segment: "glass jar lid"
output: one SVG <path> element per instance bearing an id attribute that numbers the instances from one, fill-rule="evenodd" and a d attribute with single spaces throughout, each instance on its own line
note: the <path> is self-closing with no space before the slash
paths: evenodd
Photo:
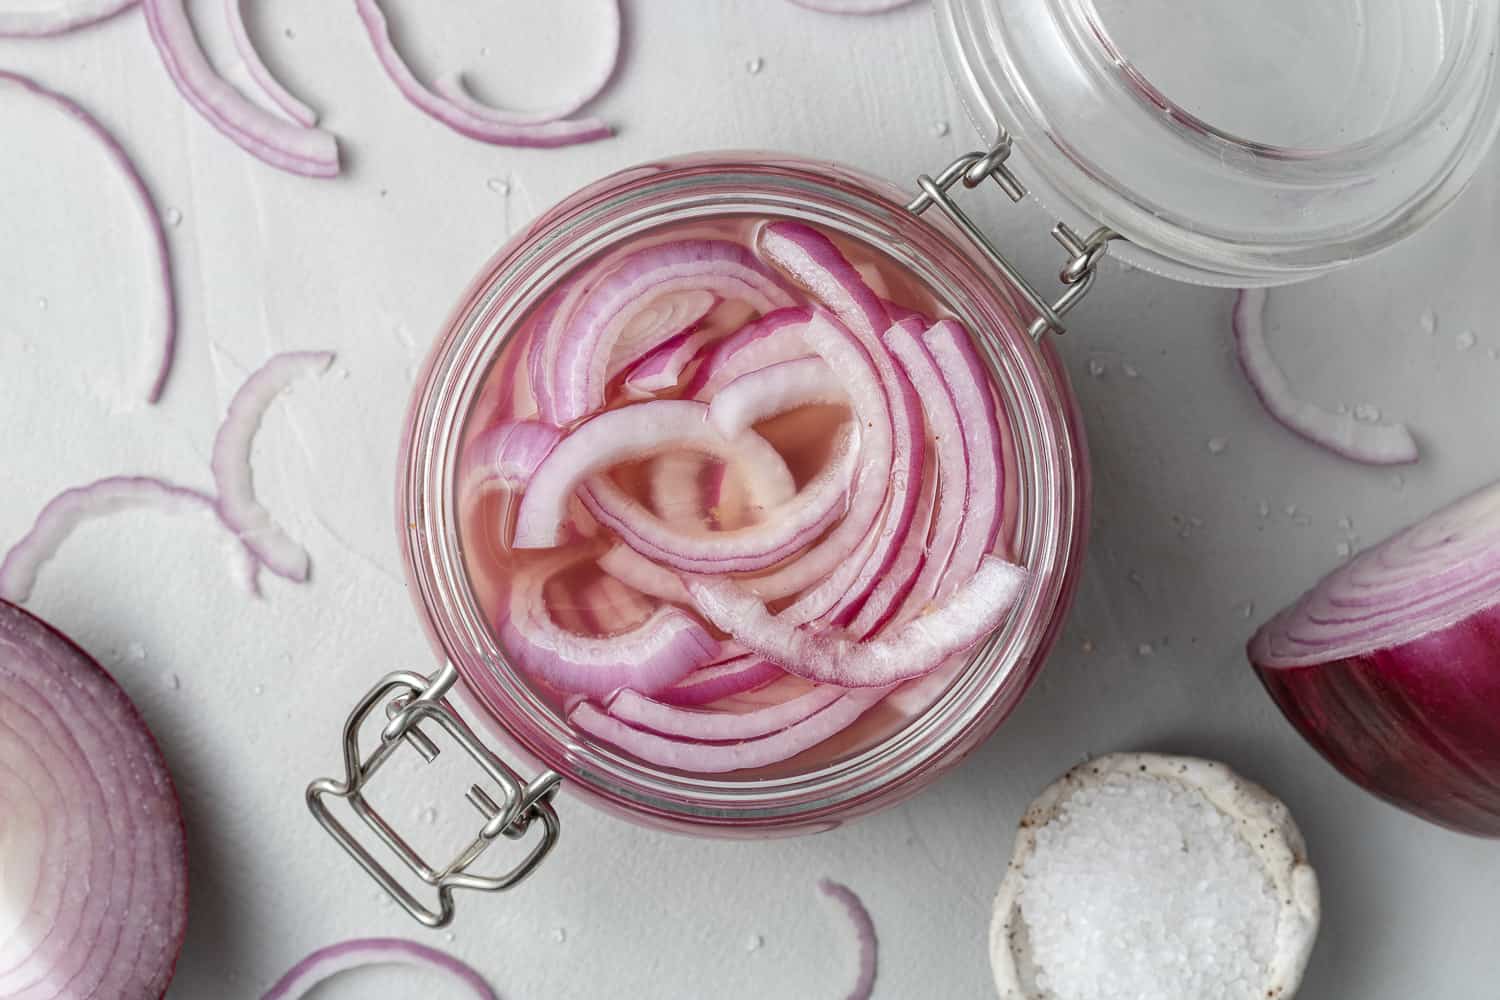
<path id="1" fill-rule="evenodd" d="M 1384 249 L 1429 221 L 1465 188 L 1500 126 L 1500 75 L 1496 74 L 1500 0 L 1424 0 L 1410 3 L 1357 0 L 1195 0 L 933 0 L 942 47 L 972 120 L 992 142 L 1007 132 L 1016 140 L 1017 172 L 1050 211 L 1083 228 L 1105 225 L 1125 237 L 1110 253 L 1176 279 L 1219 285 L 1270 285 L 1312 277 Z"/>

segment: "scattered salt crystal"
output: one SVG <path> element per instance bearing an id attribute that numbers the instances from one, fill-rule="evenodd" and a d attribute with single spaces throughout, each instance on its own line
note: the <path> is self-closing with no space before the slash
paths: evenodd
<path id="1" fill-rule="evenodd" d="M 1432 309 L 1428 309 L 1421 315 L 1420 322 L 1423 331 L 1429 334 L 1435 334 L 1438 327 L 1438 319 L 1436 314 Z"/>
<path id="2" fill-rule="evenodd" d="M 164 220 L 168 226 L 175 227 L 179 225 L 183 219 L 183 213 L 178 209 L 174 207 L 169 207 L 164 214 Z"/>
<path id="3" fill-rule="evenodd" d="M 497 177 L 491 177 L 486 182 L 486 186 L 493 192 L 503 195 L 508 195 L 510 191 L 510 183 L 504 179 Z"/>
<path id="4" fill-rule="evenodd" d="M 1258 515 L 1263 519 L 1268 518 L 1270 514 L 1270 506 L 1268 502 L 1263 500 L 1258 503 L 1257 508 Z"/>
<path id="5" fill-rule="evenodd" d="M 49 304 L 48 299 L 44 297 L 39 297 L 37 301 L 38 307 L 41 311 L 47 311 Z"/>
<path id="6" fill-rule="evenodd" d="M 1038 994 L 1064 1000 L 1132 1000 L 1142 997 L 1192 998 L 1196 1000 L 1249 1000 L 1261 996 L 1275 952 L 1279 905 L 1263 866 L 1226 816 L 1194 787 L 1154 777 L 1115 773 L 1097 783 L 1079 785 L 1062 805 L 1057 816 L 1036 830 L 1036 848 L 1023 864 L 1020 902 Z"/>
<path id="7" fill-rule="evenodd" d="M 1488 351 L 1489 357 L 1494 360 L 1500 360 L 1500 348 L 1491 347 Z"/>
<path id="8" fill-rule="evenodd" d="M 1095 643 L 1091 640 L 1085 640 L 1081 643 L 1080 647 L 1083 653 L 1088 654 L 1092 654 L 1095 649 Z"/>
<path id="9" fill-rule="evenodd" d="M 746 66 L 747 72 L 752 75 L 756 75 L 760 73 L 764 67 L 764 59 L 760 57 L 756 57 L 747 61 Z"/>
<path id="10" fill-rule="evenodd" d="M 129 660 L 134 663 L 140 663 L 145 661 L 146 657 L 146 651 L 144 645 L 139 642 L 133 641 L 127 644 L 126 651 L 126 655 Z"/>
<path id="11" fill-rule="evenodd" d="M 181 686 L 181 681 L 179 676 L 174 673 L 168 673 L 163 676 L 163 682 L 169 690 L 179 690 Z"/>
<path id="12" fill-rule="evenodd" d="M 1122 372 L 1127 378 L 1134 379 L 1141 377 L 1138 369 L 1128 363 L 1122 365 Z"/>
<path id="13" fill-rule="evenodd" d="M 555 942 L 562 943 L 566 941 L 567 937 L 567 930 L 560 926 L 553 929 L 553 938 Z"/>
<path id="14" fill-rule="evenodd" d="M 444 936 L 446 942 L 453 943 L 456 939 L 456 934 L 452 932 L 447 932 Z"/>
<path id="15" fill-rule="evenodd" d="M 1203 518 L 1196 516 L 1191 516 L 1187 519 L 1191 525 L 1196 528 L 1201 528 L 1205 526 L 1205 522 Z"/>
<path id="16" fill-rule="evenodd" d="M 1381 412 L 1377 407 L 1371 404 L 1360 404 L 1354 408 L 1354 413 L 1355 419 L 1362 422 L 1371 423 L 1378 422 L 1381 417 Z"/>
<path id="17" fill-rule="evenodd" d="M 1228 442 L 1225 438 L 1217 436 L 1209 439 L 1207 443 L 1208 451 L 1212 454 L 1217 455 L 1221 454 L 1226 450 Z"/>
<path id="18" fill-rule="evenodd" d="M 1475 333 L 1471 330 L 1466 330 L 1459 334 L 1455 338 L 1458 351 L 1467 351 L 1472 349 L 1477 343 L 1477 338 Z"/>
<path id="19" fill-rule="evenodd" d="M 1240 616 L 1245 619 L 1251 618 L 1255 611 L 1255 602 L 1246 602 L 1239 606 Z"/>
<path id="20" fill-rule="evenodd" d="M 948 135 L 950 131 L 950 127 L 947 121 L 939 121 L 933 124 L 933 132 L 936 137 L 944 137 Z"/>
<path id="21" fill-rule="evenodd" d="M 261 684 L 255 684 L 252 690 L 254 695 L 259 696 L 264 693 L 264 686 Z"/>
<path id="22" fill-rule="evenodd" d="M 1336 547 L 1337 555 L 1342 558 L 1348 558 L 1352 553 L 1352 547 L 1349 541 L 1340 541 Z"/>
<path id="23" fill-rule="evenodd" d="M 428 805 L 421 810 L 419 814 L 419 818 L 422 823 L 429 825 L 435 824 L 438 815 L 437 810 L 434 806 Z"/>
<path id="24" fill-rule="evenodd" d="M 1154 648 L 1152 644 L 1143 642 L 1138 645 L 1137 650 L 1138 654 L 1144 657 L 1147 656 L 1151 656 L 1154 652 Z"/>
<path id="25" fill-rule="evenodd" d="M 765 940 L 763 936 L 759 934 L 752 934 L 746 941 L 745 949 L 747 953 L 752 953 L 758 950 L 764 946 Z"/>
<path id="26" fill-rule="evenodd" d="M 1298 509 L 1296 504 L 1288 504 L 1283 508 L 1286 515 L 1290 517 L 1296 515 Z"/>
<path id="27" fill-rule="evenodd" d="M 1088 368 L 1089 372 L 1093 377 L 1098 378 L 1103 376 L 1107 370 L 1105 364 L 1096 359 L 1090 359 L 1088 363 Z"/>
<path id="28" fill-rule="evenodd" d="M 1339 519 L 1339 525 L 1341 529 L 1347 532 L 1353 530 L 1354 525 L 1351 516 L 1345 515 Z"/>

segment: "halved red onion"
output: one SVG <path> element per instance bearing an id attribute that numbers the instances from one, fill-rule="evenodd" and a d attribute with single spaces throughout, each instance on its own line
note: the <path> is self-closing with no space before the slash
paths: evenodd
<path id="1" fill-rule="evenodd" d="M 700 307 L 707 297 L 744 302 L 763 313 L 792 304 L 791 296 L 780 286 L 773 274 L 744 247 L 728 240 L 686 239 L 648 246 L 625 257 L 583 297 L 558 335 L 550 339 L 546 370 L 556 423 L 568 424 L 602 408 L 615 350 L 628 335 L 637 347 L 631 361 L 702 318 L 712 305 L 698 313 L 678 307 L 682 295 Z M 659 302 L 671 303 L 666 322 L 657 316 Z M 646 332 L 638 332 L 644 318 Z"/>
<path id="2" fill-rule="evenodd" d="M 516 124 L 498 120 L 492 109 L 483 116 L 459 105 L 427 87 L 418 80 L 397 50 L 390 36 L 387 20 L 377 0 L 355 0 L 356 9 L 365 27 L 379 62 L 400 93 L 417 108 L 460 134 L 479 141 L 497 145 L 525 147 L 556 147 L 603 139 L 614 134 L 610 126 L 596 119 L 572 119 L 530 124 Z"/>
<path id="3" fill-rule="evenodd" d="M 613 76 L 618 63 L 622 39 L 622 19 L 619 0 L 602 0 L 603 9 L 594 23 L 604 29 L 607 58 L 601 61 L 575 92 L 554 106 L 538 111 L 519 111 L 494 107 L 473 97 L 466 88 L 461 74 L 456 72 L 443 75 L 434 81 L 433 90 L 466 112 L 502 123 L 514 125 L 534 125 L 557 121 L 573 114 L 600 94 Z"/>
<path id="4" fill-rule="evenodd" d="M 1249 656 L 1269 692 L 1304 736 L 1347 776 L 1379 795 L 1424 818 L 1472 834 L 1500 838 L 1500 574 L 1500 485 L 1493 485 L 1434 514 L 1344 564 L 1259 630 L 1249 645 Z"/>
<path id="5" fill-rule="evenodd" d="M 112 17 L 137 4 L 140 0 L 56 0 L 48 6 L 34 9 L 0 10 L 0 37 L 32 38 L 54 36 L 87 27 Z"/>
<path id="6" fill-rule="evenodd" d="M 582 499 L 600 523 L 615 532 L 627 545 L 644 555 L 680 571 L 716 574 L 754 572 L 781 563 L 820 537 L 844 511 L 850 485 L 861 457 L 857 434 L 850 429 L 841 434 L 825 467 L 788 500 L 765 510 L 764 519 L 744 527 L 720 531 L 686 531 L 659 518 L 606 477 L 592 478 Z M 743 431 L 733 441 L 755 432 Z"/>
<path id="7" fill-rule="evenodd" d="M 662 600 L 691 606 L 691 599 L 679 575 L 642 555 L 623 543 L 617 543 L 599 559 L 599 566 L 603 571 L 640 592 Z"/>
<path id="8" fill-rule="evenodd" d="M 45 505 L 30 530 L 6 554 L 0 565 L 0 599 L 23 602 L 29 599 L 41 569 L 79 525 L 89 520 L 126 510 L 152 507 L 171 513 L 188 513 L 210 515 L 219 523 L 218 505 L 214 497 L 152 477 L 122 476 L 108 478 L 63 491 Z M 258 560 L 243 543 L 233 547 L 240 558 L 240 575 L 249 590 L 257 593 L 256 576 Z"/>
<path id="9" fill-rule="evenodd" d="M 1264 315 L 1269 293 L 1263 289 L 1241 291 L 1237 297 L 1233 314 L 1233 326 L 1240 365 L 1255 394 L 1270 415 L 1286 428 L 1301 437 L 1349 460 L 1376 465 L 1398 465 L 1416 462 L 1421 454 L 1406 424 L 1363 423 L 1353 415 L 1333 413 L 1297 397 L 1288 379 L 1271 353 L 1264 326 Z"/>
<path id="10" fill-rule="evenodd" d="M 40 1000 L 161 997 L 171 979 L 187 925 L 187 860 L 182 815 L 163 757 L 139 713 L 113 679 L 76 645 L 41 621 L 9 603 L 0 604 L 0 805 L 0 996 Z"/>
<path id="11" fill-rule="evenodd" d="M 392 938 L 360 938 L 318 949 L 294 965 L 263 995 L 262 1000 L 297 1000 L 308 995 L 318 985 L 339 974 L 353 969 L 379 965 L 408 965 L 431 970 L 440 974 L 442 978 L 462 990 L 464 995 L 479 1000 L 499 1000 L 498 996 L 476 970 L 449 954 L 412 941 Z"/>
<path id="12" fill-rule="evenodd" d="M 694 618 L 677 608 L 660 606 L 646 621 L 629 631 L 611 636 L 587 636 L 563 630 L 553 619 L 544 594 L 547 581 L 556 573 L 579 562 L 577 553 L 539 560 L 517 573 L 512 581 L 507 613 L 496 624 L 502 647 L 517 668 L 559 690 L 601 698 L 624 686 L 650 695 L 718 658 L 720 645 Z"/>
<path id="13" fill-rule="evenodd" d="M 475 495 L 492 488 L 519 491 L 524 489 L 537 468 L 561 438 L 562 432 L 552 425 L 530 420 L 507 420 L 490 427 L 476 435 L 465 446 L 459 474 L 462 493 Z"/>
<path id="14" fill-rule="evenodd" d="M 177 313 L 170 258 L 165 231 L 154 201 L 140 173 L 124 149 L 110 132 L 84 108 L 70 98 L 17 73 L 0 69 L 0 81 L 12 83 L 29 93 L 56 106 L 83 125 L 101 144 L 128 184 L 150 234 L 158 279 L 155 286 L 159 294 L 157 329 L 159 341 L 150 355 L 146 394 L 149 403 L 160 401 L 174 359 L 177 328 Z M 0 24 L 4 24 L 4 15 L 0 15 Z"/>
<path id="15" fill-rule="evenodd" d="M 818 882 L 819 891 L 840 908 L 850 921 L 856 943 L 855 982 L 846 995 L 846 1000 L 868 1000 L 872 996 L 877 976 L 878 945 L 873 921 L 860 898 L 848 887 L 825 877 Z"/>
<path id="16" fill-rule="evenodd" d="M 140 0 L 148 26 L 168 74 L 189 103 L 216 128 L 254 156 L 278 168 L 306 176 L 329 177 L 339 174 L 339 156 L 336 140 L 329 132 L 284 121 L 244 97 L 217 74 L 201 49 L 182 0 Z"/>
<path id="17" fill-rule="evenodd" d="M 940 605 L 882 637 L 859 642 L 828 628 L 808 628 L 773 615 L 760 601 L 731 579 L 688 577 L 684 581 L 697 609 L 708 621 L 751 650 L 780 665 L 789 672 L 814 681 L 850 688 L 872 688 L 891 684 L 935 670 L 949 656 L 972 647 L 1000 626 L 1021 594 L 1029 577 L 1025 570 L 994 556 L 985 556 L 974 575 Z"/>
<path id="18" fill-rule="evenodd" d="M 768 418 L 805 406 L 848 402 L 844 383 L 821 357 L 809 357 L 777 363 L 740 376 L 717 392 L 709 405 L 709 419 L 725 436 L 733 436 Z"/>
<path id="19" fill-rule="evenodd" d="M 882 13 L 910 4 L 914 0 L 791 0 L 795 4 L 811 10 L 825 13 L 863 15 Z"/>
<path id="20" fill-rule="evenodd" d="M 690 400 L 655 400 L 630 405 L 599 414 L 567 434 L 537 469 L 519 507 L 514 543 L 518 549 L 556 547 L 568 500 L 591 476 L 590 493 L 597 495 L 610 484 L 596 475 L 624 461 L 641 459 L 676 448 L 697 450 L 746 465 L 746 477 L 769 507 L 795 494 L 795 485 L 783 459 L 765 440 L 752 432 L 728 440 L 707 421 L 708 406 Z"/>
<path id="21" fill-rule="evenodd" d="M 211 467 L 218 494 L 220 517 L 272 572 L 296 582 L 306 581 L 310 572 L 308 553 L 275 523 L 269 511 L 255 498 L 251 460 L 253 441 L 263 417 L 273 400 L 298 378 L 325 371 L 335 358 L 332 352 L 289 352 L 275 355 L 245 381 L 232 399 L 214 442 Z"/>
<path id="22" fill-rule="evenodd" d="M 782 361 L 809 356 L 812 352 L 801 336 L 802 330 L 811 319 L 811 311 L 802 307 L 786 307 L 769 312 L 726 337 L 712 343 L 702 354 L 700 363 L 682 390 L 685 397 L 710 400 L 723 385 L 748 372 Z"/>
<path id="23" fill-rule="evenodd" d="M 754 654 L 742 654 L 728 660 L 703 667 L 674 684 L 657 692 L 655 699 L 663 703 L 683 707 L 701 707 L 723 699 L 759 689 L 787 676 L 780 667 Z"/>
<path id="24" fill-rule="evenodd" d="M 802 721 L 771 735 L 735 743 L 714 743 L 677 739 L 635 728 L 616 719 L 590 701 L 580 701 L 569 713 L 568 720 L 578 730 L 605 740 L 650 763 L 696 773 L 720 773 L 767 766 L 783 761 L 820 744 L 848 728 L 885 695 L 888 689 L 872 688 L 846 693 L 832 704 Z"/>
<path id="25" fill-rule="evenodd" d="M 262 93 L 294 122 L 306 127 L 314 127 L 317 123 L 318 117 L 315 111 L 288 91 L 276 78 L 259 54 L 246 24 L 243 7 L 245 0 L 225 0 L 225 12 L 234 45 L 251 78 Z"/>
<path id="26" fill-rule="evenodd" d="M 751 740 L 779 732 L 805 720 L 845 696 L 843 689 L 821 684 L 799 696 L 756 710 L 740 713 L 696 709 L 678 706 L 654 700 L 629 689 L 621 689 L 607 700 L 606 709 L 611 716 L 636 728 L 679 739 L 718 742 Z"/>
<path id="27" fill-rule="evenodd" d="M 680 381 L 684 370 L 701 352 L 704 346 L 714 340 L 710 331 L 688 330 L 671 337 L 643 357 L 626 372 L 623 385 L 627 393 L 637 397 L 650 396 L 674 388 Z"/>
<path id="28" fill-rule="evenodd" d="M 947 565 L 931 594 L 915 592 L 901 614 L 919 614 L 927 601 L 942 602 L 973 575 L 986 553 L 993 552 L 1003 519 L 1004 472 L 998 416 L 986 371 L 967 331 L 957 322 L 946 320 L 934 325 L 922 339 L 937 364 L 958 413 L 962 415 L 961 429 L 968 476 L 963 516 Z"/>

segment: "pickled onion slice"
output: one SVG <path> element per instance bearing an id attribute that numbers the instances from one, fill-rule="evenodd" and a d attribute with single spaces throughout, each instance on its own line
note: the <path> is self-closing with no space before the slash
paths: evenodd
<path id="1" fill-rule="evenodd" d="M 679 739 L 718 742 L 751 740 L 778 732 L 801 722 L 828 707 L 844 695 L 843 689 L 821 684 L 800 696 L 744 713 L 709 711 L 677 706 L 654 700 L 629 689 L 622 689 L 606 701 L 605 706 L 609 715 L 636 728 Z"/>
<path id="2" fill-rule="evenodd" d="M 599 559 L 599 566 L 605 572 L 642 593 L 667 601 L 691 606 L 691 599 L 679 575 L 644 556 L 623 543 L 617 543 Z"/>
<path id="3" fill-rule="evenodd" d="M 804 406 L 847 402 L 845 386 L 823 359 L 814 357 L 780 362 L 742 375 L 719 390 L 709 405 L 709 419 L 725 436 L 733 436 L 768 418 Z"/>
<path id="4" fill-rule="evenodd" d="M 459 476 L 463 489 L 476 493 L 495 488 L 517 491 L 524 489 L 537 468 L 556 445 L 562 432 L 550 425 L 530 420 L 507 420 L 488 428 L 477 435 L 465 445 Z"/>
<path id="5" fill-rule="evenodd" d="M 657 701 L 682 707 L 698 707 L 764 687 L 787 675 L 780 667 L 754 654 L 742 654 L 727 661 L 703 667 L 674 684 L 659 691 L 655 696 Z"/>
<path id="6" fill-rule="evenodd" d="M 709 400 L 727 383 L 747 373 L 779 362 L 808 356 L 813 353 L 800 334 L 813 317 L 811 311 L 802 307 L 788 307 L 772 311 L 747 324 L 734 333 L 712 343 L 702 352 L 700 363 L 682 390 L 685 397 Z"/>
<path id="7" fill-rule="evenodd" d="M 687 334 L 714 309 L 720 300 L 711 292 L 699 288 L 681 292 L 662 295 L 652 299 L 650 304 L 633 313 L 615 341 L 607 359 L 605 378 L 606 382 L 652 355 L 661 347 L 675 341 L 679 349 Z M 652 368 L 666 368 L 675 355 L 668 353 L 665 359 L 661 359 Z"/>
<path id="8" fill-rule="evenodd" d="M 678 385 L 684 371 L 700 353 L 705 344 L 711 342 L 712 337 L 707 331 L 685 331 L 666 340 L 658 347 L 643 357 L 626 372 L 623 385 L 627 393 L 637 397 L 648 396 L 668 390 Z"/>

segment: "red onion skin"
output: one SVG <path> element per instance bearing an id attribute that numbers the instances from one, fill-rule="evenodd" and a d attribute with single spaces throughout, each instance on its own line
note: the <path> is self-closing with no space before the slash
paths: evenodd
<path id="1" fill-rule="evenodd" d="M 1304 737 L 1347 777 L 1384 799 L 1416 815 L 1453 830 L 1482 837 L 1500 838 L 1500 606 L 1493 606 L 1455 625 L 1401 645 L 1337 661 L 1302 667 L 1256 667 L 1265 688 Z"/>

